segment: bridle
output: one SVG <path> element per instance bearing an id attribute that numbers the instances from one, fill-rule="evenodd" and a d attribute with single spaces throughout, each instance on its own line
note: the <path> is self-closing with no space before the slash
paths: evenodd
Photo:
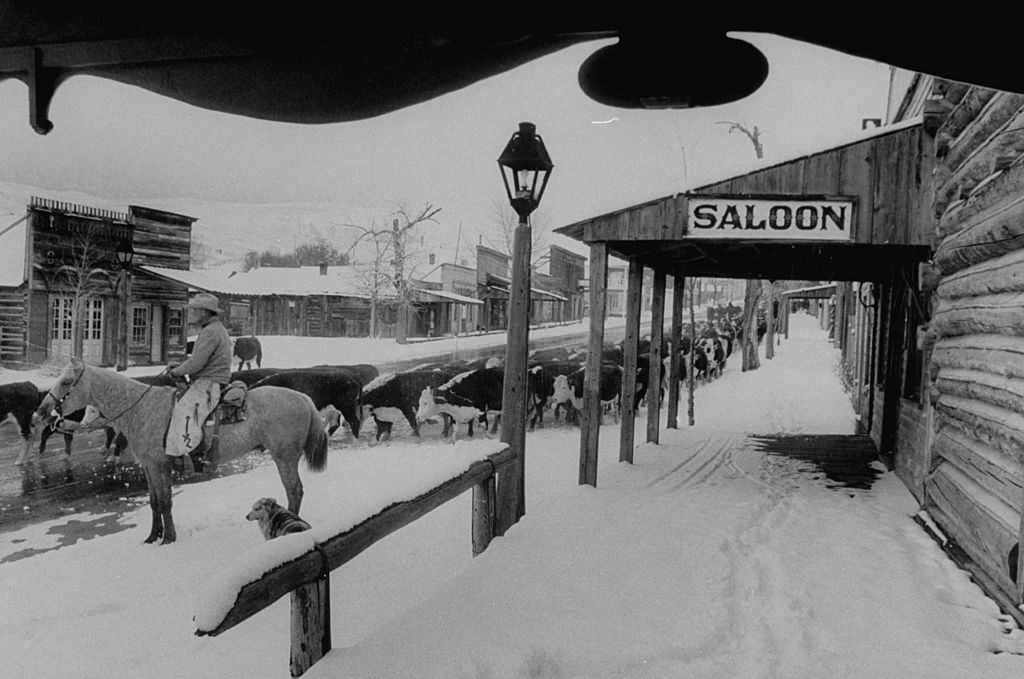
<path id="1" fill-rule="evenodd" d="M 48 396 L 54 399 L 55 403 L 53 409 L 57 414 L 57 418 L 51 426 L 54 431 L 61 433 L 74 433 L 74 431 L 63 429 L 60 426 L 65 419 L 62 412 L 61 406 L 71 393 L 85 374 L 86 368 L 83 363 L 82 370 L 61 397 L 58 399 L 51 388 L 47 393 Z M 103 418 L 104 422 L 103 427 L 120 418 L 135 407 L 148 393 L 155 385 L 151 383 L 133 403 L 113 418 Z M 85 426 L 78 429 L 88 429 L 91 427 Z M 168 368 L 163 372 L 167 372 Z"/>

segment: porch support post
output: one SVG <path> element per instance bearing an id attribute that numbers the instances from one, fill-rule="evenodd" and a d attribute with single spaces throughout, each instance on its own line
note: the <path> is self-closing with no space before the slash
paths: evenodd
<path id="1" fill-rule="evenodd" d="M 668 382 L 669 391 L 668 396 L 667 428 L 678 428 L 677 420 L 679 407 L 679 390 L 680 386 L 679 373 L 680 364 L 682 357 L 681 353 L 683 300 L 685 289 L 685 278 L 677 271 L 673 276 L 673 300 L 671 316 L 669 377 Z"/>
<path id="2" fill-rule="evenodd" d="M 635 430 L 638 354 L 640 323 L 640 312 L 642 304 L 642 291 L 643 267 L 638 258 L 634 257 L 629 260 L 626 301 L 626 322 L 623 346 L 623 374 L 620 397 L 621 422 L 620 427 L 620 462 L 633 463 L 634 434 Z"/>
<path id="3" fill-rule="evenodd" d="M 664 338 L 664 316 L 665 306 L 666 272 L 662 269 L 656 269 L 654 275 L 652 305 L 651 338 L 649 357 L 648 387 L 646 392 L 648 421 L 647 422 L 647 442 L 659 443 L 660 422 L 662 362 L 662 346 Z"/>
<path id="4" fill-rule="evenodd" d="M 590 295 L 590 326 L 587 358 L 585 368 L 583 411 L 581 415 L 581 431 L 579 485 L 586 484 L 596 487 L 599 435 L 599 428 L 601 420 L 600 403 L 600 371 L 605 325 L 608 254 L 607 245 L 602 242 L 590 243 L 590 271 L 589 275 Z"/>

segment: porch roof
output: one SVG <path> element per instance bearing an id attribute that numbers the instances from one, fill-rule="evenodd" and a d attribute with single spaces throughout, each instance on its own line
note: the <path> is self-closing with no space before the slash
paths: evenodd
<path id="1" fill-rule="evenodd" d="M 880 280 L 901 263 L 928 259 L 933 226 L 921 204 L 928 187 L 921 177 L 930 177 L 923 121 L 920 117 L 862 133 L 839 145 L 692 188 L 687 192 L 664 197 L 556 228 L 554 232 L 588 244 L 604 243 L 610 256 L 626 259 L 638 258 L 644 266 L 674 275 L 803 280 Z M 727 227 L 724 217 L 719 225 L 730 238 L 708 237 L 711 231 L 696 231 L 688 216 L 692 201 L 728 200 L 752 202 L 844 201 L 844 224 L 838 228 L 843 239 L 828 240 L 789 230 L 790 221 L 780 222 L 785 227 L 768 229 L 746 208 L 746 222 L 742 222 L 743 207 Z"/>
<path id="2" fill-rule="evenodd" d="M 415 292 L 426 297 L 432 297 L 438 301 L 464 303 L 462 304 L 484 305 L 483 301 L 475 298 L 469 297 L 446 291 L 440 290 L 433 290 L 416 288 Z"/>

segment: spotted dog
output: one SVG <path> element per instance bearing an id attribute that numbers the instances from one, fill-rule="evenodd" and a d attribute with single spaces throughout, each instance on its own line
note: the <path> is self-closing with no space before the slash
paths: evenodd
<path id="1" fill-rule="evenodd" d="M 254 503 L 250 512 L 245 516 L 248 521 L 257 521 L 266 541 L 287 534 L 309 530 L 312 526 L 296 514 L 279 505 L 274 498 L 261 498 Z"/>

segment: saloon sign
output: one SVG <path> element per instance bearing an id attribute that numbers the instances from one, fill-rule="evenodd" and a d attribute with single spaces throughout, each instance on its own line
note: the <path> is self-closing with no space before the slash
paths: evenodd
<path id="1" fill-rule="evenodd" d="M 807 240 L 850 241 L 854 204 L 852 200 L 830 199 L 722 198 L 691 195 L 688 200 L 688 223 L 686 238 L 744 240 Z"/>

